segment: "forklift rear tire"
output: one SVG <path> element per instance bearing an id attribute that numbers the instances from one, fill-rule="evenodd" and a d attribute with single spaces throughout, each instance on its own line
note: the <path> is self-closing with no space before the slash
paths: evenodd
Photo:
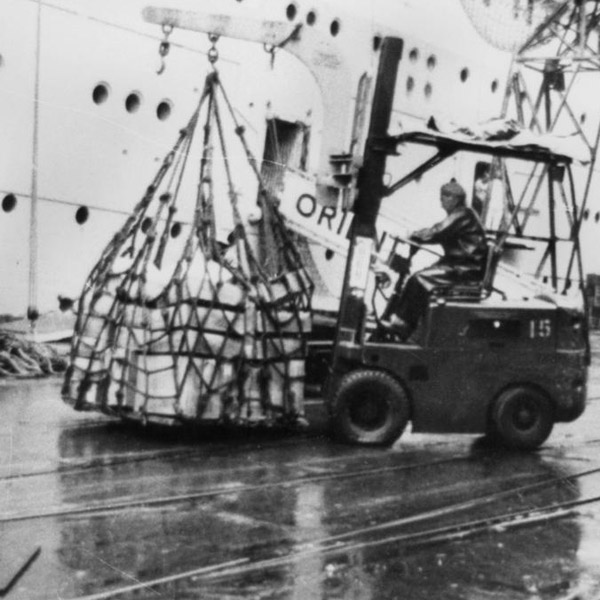
<path id="1" fill-rule="evenodd" d="M 492 417 L 492 439 L 497 439 L 508 448 L 522 450 L 532 450 L 544 443 L 551 433 L 554 423 L 554 413 L 552 405 L 549 399 L 536 389 L 525 386 L 518 386 L 505 391 L 499 396 L 494 405 Z"/>
<path id="2" fill-rule="evenodd" d="M 358 444 L 378 446 L 391 445 L 400 437 L 410 418 L 410 405 L 408 397 L 402 385 L 390 375 L 382 371 L 374 370 L 355 370 L 343 376 L 336 387 L 331 405 L 331 413 L 333 430 L 336 436 L 343 441 Z"/>

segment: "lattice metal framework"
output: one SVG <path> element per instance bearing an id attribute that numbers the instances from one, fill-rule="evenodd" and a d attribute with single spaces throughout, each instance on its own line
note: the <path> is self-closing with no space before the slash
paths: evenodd
<path id="1" fill-rule="evenodd" d="M 591 89 L 600 91 L 600 81 L 597 75 L 600 68 L 600 54 L 598 29 L 600 22 L 600 3 L 596 0 L 542 1 L 516 2 L 522 9 L 522 14 L 513 14 L 514 19 L 522 21 L 521 42 L 516 48 L 503 102 L 502 117 L 516 120 L 520 127 L 544 135 L 570 136 L 571 142 L 577 141 L 589 160 L 576 168 L 575 176 L 579 201 L 575 211 L 568 215 L 569 238 L 576 245 L 589 196 L 600 142 L 600 115 L 588 115 L 582 107 L 589 106 Z M 512 232 L 519 236 L 526 226 L 542 195 L 546 204 L 550 230 L 555 232 L 555 209 L 566 195 L 559 184 L 558 195 L 555 187 L 560 178 L 546 168 L 528 173 L 525 189 L 529 188 L 529 197 L 525 203 L 515 203 L 506 184 L 505 164 L 498 160 L 492 170 L 503 183 L 510 208 L 517 206 L 521 214 L 512 211 L 510 218 Z M 555 244 L 551 239 L 541 259 L 535 275 L 547 274 L 546 267 L 550 264 L 552 286 L 557 290 L 561 279 L 557 274 L 557 258 Z M 488 7 L 501 7 L 492 0 L 463 0 L 463 4 L 477 4 Z M 498 3 L 503 6 L 505 16 L 510 14 L 508 0 Z M 570 287 L 571 282 L 568 275 L 564 278 L 564 289 Z M 569 261 L 567 274 L 573 264 Z"/>
<path id="2" fill-rule="evenodd" d="M 589 123 L 584 127 L 586 115 L 578 115 L 574 100 L 584 94 L 591 81 L 583 79 L 583 75 L 600 72 L 600 54 L 598 28 L 600 24 L 600 3 L 596 0 L 571 0 L 560 5 L 541 23 L 516 53 L 513 68 L 507 85 L 503 108 L 504 116 L 514 116 L 522 126 L 540 133 L 576 134 L 589 149 L 592 160 L 588 180 L 592 176 L 599 139 L 600 128 L 593 129 Z"/>

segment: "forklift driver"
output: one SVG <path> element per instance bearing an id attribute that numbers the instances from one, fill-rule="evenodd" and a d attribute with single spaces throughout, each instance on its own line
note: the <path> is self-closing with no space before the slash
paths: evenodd
<path id="1" fill-rule="evenodd" d="M 414 232 L 410 235 L 409 240 L 418 244 L 440 244 L 444 252 L 443 257 L 432 265 L 410 276 L 401 292 L 397 290 L 390 300 L 391 304 L 386 311 L 390 318 L 381 322 L 383 329 L 405 340 L 415 330 L 419 320 L 424 315 L 432 290 L 439 288 L 447 288 L 457 284 L 477 283 L 483 280 L 487 255 L 487 246 L 484 228 L 474 210 L 466 205 L 466 194 L 462 186 L 453 179 L 441 187 L 441 204 L 447 215 L 445 219 L 431 227 Z M 411 254 L 417 250 L 412 247 Z"/>

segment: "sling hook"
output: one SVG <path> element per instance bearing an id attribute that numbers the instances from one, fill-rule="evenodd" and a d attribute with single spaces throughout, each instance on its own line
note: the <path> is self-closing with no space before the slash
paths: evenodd
<path id="1" fill-rule="evenodd" d="M 219 54 L 216 45 L 219 39 L 219 35 L 215 34 L 209 34 L 209 40 L 212 44 L 207 54 L 209 62 L 213 65 L 215 64 L 219 57 Z"/>
<path id="2" fill-rule="evenodd" d="M 170 43 L 168 39 L 170 35 L 173 30 L 173 25 L 166 23 L 165 22 L 162 26 L 164 37 L 159 46 L 160 65 L 157 71 L 158 75 L 162 74 L 166 68 L 166 63 L 165 58 L 168 54 L 170 49 Z"/>

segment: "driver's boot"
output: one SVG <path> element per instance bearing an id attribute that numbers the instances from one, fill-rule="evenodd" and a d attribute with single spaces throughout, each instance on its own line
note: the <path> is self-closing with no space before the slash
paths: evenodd
<path id="1" fill-rule="evenodd" d="M 381 320 L 379 324 L 381 329 L 387 334 L 398 338 L 403 341 L 409 336 L 413 329 L 408 323 L 393 313 L 388 320 Z"/>

